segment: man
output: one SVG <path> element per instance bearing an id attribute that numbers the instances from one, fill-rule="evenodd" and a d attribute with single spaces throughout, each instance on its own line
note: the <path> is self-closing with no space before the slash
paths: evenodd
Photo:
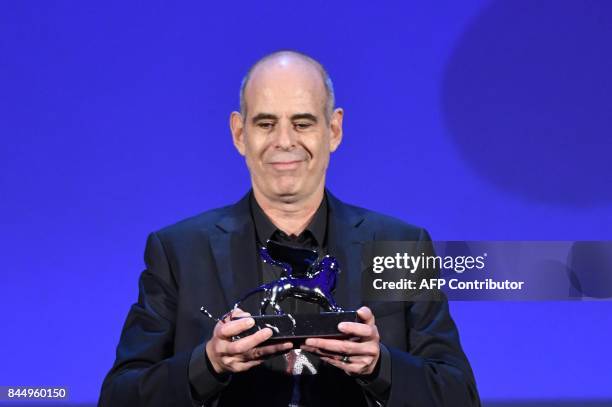
<path id="1" fill-rule="evenodd" d="M 235 205 L 209 211 L 149 235 L 145 253 L 147 269 L 141 274 L 139 300 L 130 310 L 118 345 L 116 362 L 103 383 L 99 406 L 284 405 L 313 405 L 468 406 L 480 404 L 471 368 L 460 346 L 456 328 L 448 312 L 447 301 L 389 302 L 362 306 L 359 269 L 361 243 L 373 240 L 430 240 L 426 231 L 385 216 L 344 204 L 325 189 L 325 177 L 331 153 L 337 149 L 342 139 L 343 109 L 335 108 L 332 83 L 322 66 L 312 58 L 296 52 L 284 51 L 265 56 L 250 69 L 241 86 L 241 111 L 231 113 L 230 124 L 234 145 L 247 161 L 253 189 Z M 351 338 L 347 340 L 309 338 L 298 350 L 290 343 L 262 345 L 273 333 L 267 328 L 233 342 L 231 338 L 253 326 L 253 319 L 247 316 L 258 308 L 256 301 L 247 302 L 235 315 L 245 318 L 214 322 L 199 314 L 202 304 L 215 315 L 223 315 L 237 299 L 261 283 L 278 277 L 278 270 L 258 259 L 257 246 L 270 239 L 329 253 L 338 259 L 341 269 L 335 298 L 342 307 L 358 310 L 360 322 L 339 324 L 339 329 Z M 313 312 L 312 304 L 289 301 L 292 312 Z"/>

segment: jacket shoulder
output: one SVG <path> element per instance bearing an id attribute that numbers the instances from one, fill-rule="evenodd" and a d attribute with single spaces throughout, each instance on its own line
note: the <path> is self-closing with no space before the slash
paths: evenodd
<path id="1" fill-rule="evenodd" d="M 225 206 L 208 210 L 196 215 L 180 220 L 174 223 L 161 228 L 154 232 L 162 241 L 171 241 L 182 240 L 186 238 L 192 237 L 194 233 L 210 232 L 222 218 L 228 215 L 234 205 Z"/>
<path id="2" fill-rule="evenodd" d="M 408 222 L 399 218 L 361 207 L 348 204 L 344 204 L 348 210 L 363 218 L 366 226 L 372 228 L 376 234 L 377 240 L 426 240 L 430 239 L 429 234 L 425 228 Z"/>

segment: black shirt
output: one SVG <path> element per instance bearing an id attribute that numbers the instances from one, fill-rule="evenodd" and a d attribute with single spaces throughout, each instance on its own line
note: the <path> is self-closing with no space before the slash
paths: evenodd
<path id="1" fill-rule="evenodd" d="M 250 199 L 251 214 L 254 222 L 257 242 L 258 246 L 262 246 L 269 240 L 275 241 L 290 246 L 315 250 L 319 253 L 320 256 L 327 254 L 326 248 L 327 244 L 326 239 L 328 211 L 326 195 L 322 201 L 306 229 L 297 236 L 293 235 L 289 235 L 277 228 L 263 211 L 259 205 L 251 192 Z M 312 313 L 321 312 L 320 307 L 316 304 L 310 303 L 292 298 L 287 298 L 280 306 L 288 313 Z M 266 283 L 275 280 L 279 278 L 281 274 L 280 268 L 264 262 L 260 260 L 258 263 L 260 284 Z"/>

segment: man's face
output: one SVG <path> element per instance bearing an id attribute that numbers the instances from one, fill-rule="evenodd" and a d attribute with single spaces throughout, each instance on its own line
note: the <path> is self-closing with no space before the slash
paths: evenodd
<path id="1" fill-rule="evenodd" d="M 234 111 L 231 120 L 231 127 L 235 145 L 239 152 L 245 156 L 255 190 L 272 200 L 281 200 L 286 203 L 302 200 L 323 189 L 330 155 L 339 145 L 342 135 L 342 109 L 336 109 L 330 118 L 326 118 L 326 93 L 321 76 L 315 68 L 300 61 L 282 61 L 262 65 L 255 69 L 245 90 L 246 118 Z"/>

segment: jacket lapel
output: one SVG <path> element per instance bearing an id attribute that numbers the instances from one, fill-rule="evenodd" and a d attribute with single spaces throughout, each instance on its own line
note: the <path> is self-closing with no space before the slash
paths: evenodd
<path id="1" fill-rule="evenodd" d="M 372 229 L 368 227 L 367 221 L 360 210 L 344 204 L 327 191 L 329 209 L 328 226 L 328 253 L 337 259 L 341 271 L 339 275 L 334 296 L 338 305 L 347 310 L 356 309 L 362 304 L 361 285 L 361 259 L 363 243 L 374 239 L 374 234 Z"/>
<path id="2" fill-rule="evenodd" d="M 257 263 L 259 260 L 255 240 L 255 233 L 249 206 L 249 192 L 237 203 L 227 209 L 228 213 L 220 218 L 216 225 L 216 229 L 210 234 L 210 242 L 226 304 L 226 309 L 230 310 L 233 304 L 259 285 L 259 279 Z M 257 312 L 257 302 L 255 297 L 240 307 L 252 313 Z"/>

